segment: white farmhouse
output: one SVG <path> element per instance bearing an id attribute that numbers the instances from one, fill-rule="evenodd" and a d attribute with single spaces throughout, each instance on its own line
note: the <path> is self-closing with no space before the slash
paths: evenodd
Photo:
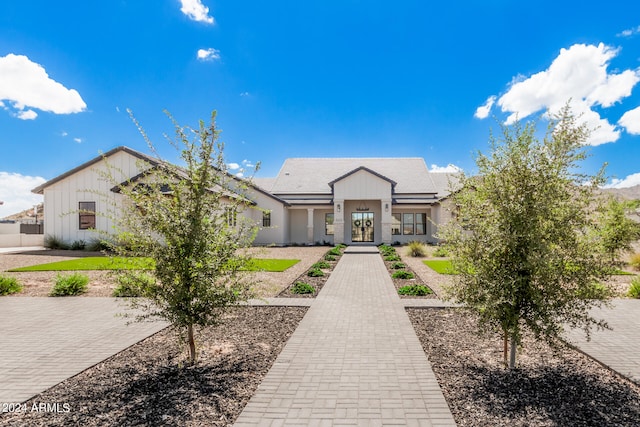
<path id="1" fill-rule="evenodd" d="M 292 158 L 286 160 L 275 178 L 255 178 L 249 192 L 248 196 L 258 209 L 248 209 L 241 213 L 255 222 L 260 228 L 254 243 L 258 245 L 356 244 L 405 243 L 414 240 L 435 243 L 438 225 L 448 221 L 449 213 L 442 205 L 449 193 L 450 183 L 456 179 L 454 174 L 429 172 L 423 158 Z M 103 176 L 110 170 L 122 175 L 123 181 L 141 174 L 144 168 L 158 164 L 156 159 L 126 147 L 117 147 L 35 188 L 32 192 L 44 195 L 44 233 L 68 242 L 97 238 L 95 230 L 107 232 L 113 229 L 112 217 L 118 212 L 107 212 L 121 203 L 119 194 L 112 191 L 113 184 Z"/>

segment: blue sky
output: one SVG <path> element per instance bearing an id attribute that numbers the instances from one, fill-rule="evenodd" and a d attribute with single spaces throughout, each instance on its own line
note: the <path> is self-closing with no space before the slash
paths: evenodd
<path id="1" fill-rule="evenodd" d="M 146 152 L 146 145 L 125 111 L 130 108 L 167 160 L 175 160 L 176 155 L 161 136 L 174 130 L 162 110 L 168 109 L 182 125 L 195 125 L 216 109 L 227 161 L 235 168 L 262 162 L 257 176 L 274 176 L 287 157 L 422 157 L 433 170 L 453 165 L 473 174 L 475 152 L 488 150 L 488 133 L 517 114 L 522 119 L 532 119 L 572 99 L 575 110 L 597 129 L 592 136 L 589 160 L 584 163 L 585 172 L 593 173 L 606 161 L 613 186 L 640 185 L 640 3 L 626 0 L 517 2 L 502 0 L 443 2 L 407 1 L 393 2 L 345 0 L 306 1 L 116 0 L 103 2 L 30 0 L 0 2 L 0 202 L 0 218 L 33 205 L 41 199 L 28 190 L 114 147 L 124 145 Z"/>

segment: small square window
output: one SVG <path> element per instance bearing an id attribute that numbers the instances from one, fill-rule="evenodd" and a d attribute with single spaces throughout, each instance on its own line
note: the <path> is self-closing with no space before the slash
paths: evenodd
<path id="1" fill-rule="evenodd" d="M 95 229 L 96 225 L 96 202 L 79 202 L 79 229 L 82 230 Z"/>

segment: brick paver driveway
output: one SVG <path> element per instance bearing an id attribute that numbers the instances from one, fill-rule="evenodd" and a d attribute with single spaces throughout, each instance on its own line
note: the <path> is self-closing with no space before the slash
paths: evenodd
<path id="1" fill-rule="evenodd" d="M 159 322 L 126 324 L 127 320 L 115 315 L 125 311 L 114 298 L 82 297 L 2 297 L 0 301 L 1 344 L 0 349 L 0 403 L 16 403 L 24 401 L 60 382 L 88 368 L 163 328 L 166 324 Z"/>
<path id="2" fill-rule="evenodd" d="M 566 336 L 569 341 L 594 359 L 640 384 L 640 299 L 617 299 L 612 302 L 612 308 L 592 309 L 591 314 L 597 319 L 605 319 L 612 329 L 592 332 L 591 342 L 586 340 L 584 332 L 580 330 L 569 331 Z"/>

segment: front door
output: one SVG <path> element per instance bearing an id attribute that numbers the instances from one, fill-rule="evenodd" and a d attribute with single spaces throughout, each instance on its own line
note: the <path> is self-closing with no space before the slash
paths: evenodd
<path id="1" fill-rule="evenodd" d="M 352 212 L 352 242 L 374 242 L 374 212 Z"/>

